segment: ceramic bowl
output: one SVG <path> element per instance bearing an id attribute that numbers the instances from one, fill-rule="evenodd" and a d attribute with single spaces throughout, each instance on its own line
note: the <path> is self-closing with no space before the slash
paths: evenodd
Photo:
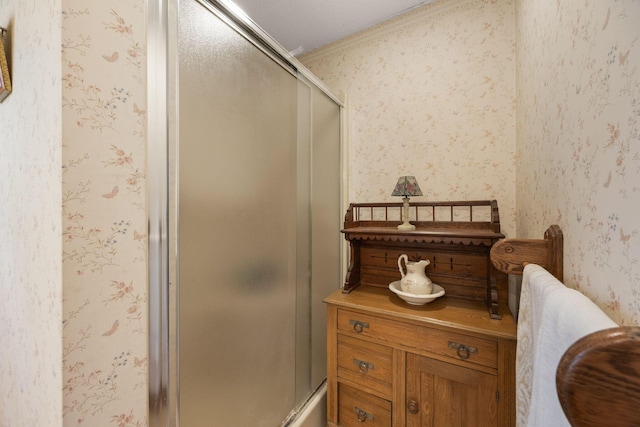
<path id="1" fill-rule="evenodd" d="M 445 294 L 444 289 L 440 286 L 434 283 L 433 286 L 433 293 L 424 295 L 421 295 L 404 292 L 401 289 L 400 285 L 400 281 L 395 281 L 389 284 L 389 289 L 396 294 L 402 299 L 409 304 L 414 305 L 423 305 L 431 302 Z"/>

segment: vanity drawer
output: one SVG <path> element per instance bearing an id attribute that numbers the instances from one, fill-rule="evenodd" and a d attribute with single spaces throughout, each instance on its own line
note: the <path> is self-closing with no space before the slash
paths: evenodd
<path id="1" fill-rule="evenodd" d="M 393 348 L 384 346 L 341 334 L 337 336 L 338 347 L 337 374 L 339 379 L 344 379 L 372 390 L 382 397 L 391 399 L 392 389 L 392 380 L 393 376 L 392 367 Z"/>
<path id="2" fill-rule="evenodd" d="M 440 330 L 418 325 L 385 319 L 359 313 L 338 309 L 338 330 L 347 335 L 374 339 L 384 344 L 397 345 L 426 351 L 432 353 L 492 368 L 497 368 L 497 342 L 493 340 L 480 338 L 451 331 Z"/>
<path id="3" fill-rule="evenodd" d="M 391 402 L 372 395 L 348 386 L 339 382 L 338 389 L 338 424 L 343 427 L 358 427 L 362 426 L 373 427 L 391 427 Z"/>

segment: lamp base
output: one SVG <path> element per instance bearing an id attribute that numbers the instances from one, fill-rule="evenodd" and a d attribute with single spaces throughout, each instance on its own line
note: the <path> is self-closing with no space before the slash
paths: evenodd
<path id="1" fill-rule="evenodd" d="M 409 197 L 405 196 L 403 199 L 402 217 L 403 223 L 397 226 L 397 230 L 410 231 L 414 230 L 417 228 L 412 224 L 410 224 L 408 220 L 409 216 Z"/>
<path id="2" fill-rule="evenodd" d="M 416 229 L 416 226 L 407 222 L 404 222 L 404 223 L 397 226 L 398 231 L 399 230 L 406 231 L 412 231 Z"/>

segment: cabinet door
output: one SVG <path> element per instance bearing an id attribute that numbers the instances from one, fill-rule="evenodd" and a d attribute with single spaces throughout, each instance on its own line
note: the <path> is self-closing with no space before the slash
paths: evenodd
<path id="1" fill-rule="evenodd" d="M 408 427 L 484 427 L 497 425 L 497 380 L 494 375 L 412 354 L 407 354 L 407 395 L 406 407 Z"/>

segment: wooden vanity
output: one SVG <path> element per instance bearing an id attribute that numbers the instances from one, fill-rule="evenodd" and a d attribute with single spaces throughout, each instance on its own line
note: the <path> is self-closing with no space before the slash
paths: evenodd
<path id="1" fill-rule="evenodd" d="M 352 204 L 347 211 L 343 232 L 350 245 L 350 264 L 343 288 L 327 297 L 328 419 L 330 426 L 435 426 L 515 426 L 515 372 L 516 324 L 507 307 L 507 276 L 493 267 L 489 257 L 491 247 L 504 236 L 500 231 L 498 208 L 495 201 L 420 203 L 410 205 L 415 231 L 399 231 L 401 204 Z M 446 295 L 420 307 L 409 305 L 388 289 L 389 283 L 400 279 L 397 260 L 404 252 L 413 262 L 428 258 L 427 276 L 445 289 Z"/>

